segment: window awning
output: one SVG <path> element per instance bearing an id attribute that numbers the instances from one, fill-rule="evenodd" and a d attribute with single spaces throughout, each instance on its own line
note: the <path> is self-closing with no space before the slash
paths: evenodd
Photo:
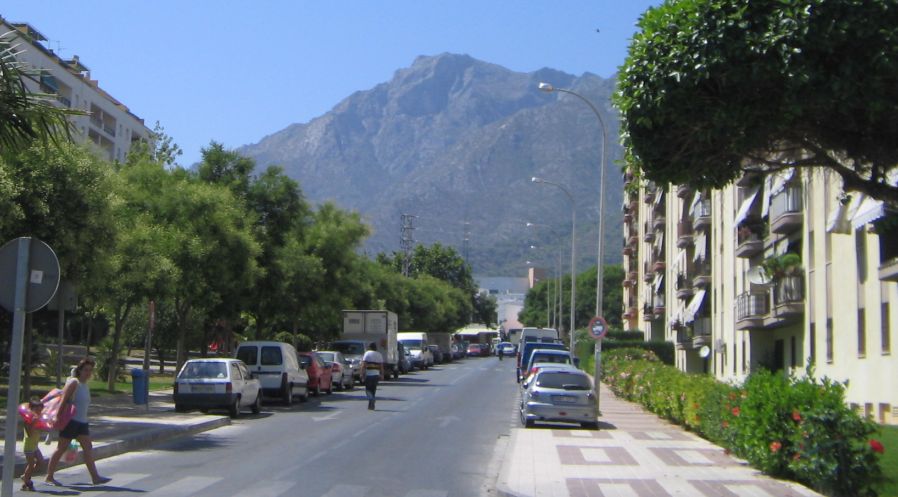
<path id="1" fill-rule="evenodd" d="M 828 233 L 833 233 L 848 234 L 851 230 L 851 226 L 849 222 L 851 217 L 850 213 L 856 210 L 860 195 L 855 193 L 848 202 L 837 201 L 835 207 L 828 217 L 826 229 Z"/>
<path id="2" fill-rule="evenodd" d="M 664 232 L 659 232 L 656 238 L 655 245 L 655 253 L 659 256 L 663 255 L 663 248 Z"/>
<path id="3" fill-rule="evenodd" d="M 865 197 L 859 204 L 859 206 L 851 221 L 852 226 L 856 229 L 862 228 L 865 225 L 877 220 L 885 215 L 885 207 L 882 201 L 874 199 L 871 197 Z"/>
<path id="4" fill-rule="evenodd" d="M 753 206 L 758 194 L 760 187 L 755 187 L 751 190 L 750 190 L 748 195 L 743 202 L 739 210 L 735 219 L 735 226 L 739 226 L 747 218 L 748 214 Z"/>
<path id="5" fill-rule="evenodd" d="M 656 194 L 654 203 L 656 204 L 654 205 L 658 205 L 662 203 L 665 195 L 665 193 L 663 190 L 659 190 Z"/>
<path id="6" fill-rule="evenodd" d="M 704 290 L 700 290 L 696 292 L 685 311 L 684 322 L 689 323 L 694 321 L 696 315 L 701 307 L 706 291 Z"/>
<path id="7" fill-rule="evenodd" d="M 663 281 L 664 277 L 663 273 L 656 273 L 656 275 L 653 284 L 654 293 L 658 294 L 662 294 L 663 288 Z"/>
<path id="8" fill-rule="evenodd" d="M 690 208 L 689 213 L 690 217 L 694 217 L 695 215 L 695 211 L 697 207 L 701 200 L 701 192 L 697 191 L 696 191 L 692 202 Z"/>
<path id="9" fill-rule="evenodd" d="M 705 232 L 699 232 L 695 237 L 694 245 L 695 249 L 693 256 L 693 261 L 704 260 L 706 255 L 707 238 Z"/>
<path id="10" fill-rule="evenodd" d="M 783 190 L 788 182 L 791 180 L 795 172 L 795 168 L 791 168 L 773 173 L 770 196 L 774 196 Z"/>

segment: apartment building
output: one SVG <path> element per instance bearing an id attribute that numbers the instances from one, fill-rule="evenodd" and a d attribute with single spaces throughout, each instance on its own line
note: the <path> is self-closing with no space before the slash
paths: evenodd
<path id="1" fill-rule="evenodd" d="M 82 110 L 86 115 L 70 117 L 74 127 L 76 141 L 93 143 L 97 150 L 105 159 L 119 161 L 124 160 L 133 143 L 150 140 L 152 135 L 142 119 L 135 115 L 122 103 L 100 87 L 98 81 L 91 79 L 89 68 L 76 55 L 69 59 L 63 59 L 46 46 L 47 38 L 32 26 L 24 23 L 11 23 L 0 17 L 0 34 L 17 46 L 15 50 L 17 60 L 36 73 L 23 78 L 25 85 L 31 92 L 54 95 L 59 106 Z"/>
<path id="2" fill-rule="evenodd" d="M 898 214 L 888 211 L 882 203 L 857 193 L 843 194 L 839 176 L 825 169 L 802 169 L 762 175 L 748 173 L 735 183 L 721 190 L 695 191 L 685 185 L 636 185 L 631 175 L 625 175 L 624 226 L 624 313 L 625 328 L 643 330 L 647 339 L 666 340 L 676 344 L 676 366 L 684 371 L 711 374 L 723 381 L 740 381 L 758 367 L 802 376 L 811 366 L 816 376 L 848 382 L 847 401 L 855 408 L 882 423 L 898 423 L 898 355 L 891 352 L 898 335 L 898 279 Z"/>

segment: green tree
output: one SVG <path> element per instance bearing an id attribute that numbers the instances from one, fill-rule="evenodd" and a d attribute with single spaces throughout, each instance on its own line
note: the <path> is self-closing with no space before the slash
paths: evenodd
<path id="1" fill-rule="evenodd" d="M 743 171 L 773 171 L 789 167 L 827 167 L 840 174 L 845 190 L 857 190 L 898 207 L 898 190 L 894 176 L 898 167 L 898 83 L 898 0 L 669 0 L 643 14 L 618 77 L 618 91 L 614 100 L 622 114 L 622 126 L 628 164 L 647 178 L 661 183 L 690 184 L 697 187 L 720 187 L 740 176 Z"/>
<path id="2" fill-rule="evenodd" d="M 485 293 L 476 293 L 472 301 L 474 312 L 475 320 L 489 327 L 495 324 L 497 316 L 497 303 L 496 298 Z"/>

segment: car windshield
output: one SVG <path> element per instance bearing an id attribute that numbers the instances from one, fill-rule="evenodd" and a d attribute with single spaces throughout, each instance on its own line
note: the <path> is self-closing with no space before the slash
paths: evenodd
<path id="1" fill-rule="evenodd" d="M 239 359 L 249 366 L 255 366 L 257 362 L 257 357 L 258 347 L 254 346 L 242 346 L 238 348 L 236 356 L 237 359 Z"/>
<path id="2" fill-rule="evenodd" d="M 536 386 L 546 388 L 573 390 L 591 390 L 590 380 L 585 375 L 576 373 L 554 372 L 543 372 L 537 377 Z"/>
<path id="3" fill-rule="evenodd" d="M 535 354 L 532 361 L 534 363 L 552 363 L 571 364 L 570 356 L 565 354 Z"/>
<path id="4" fill-rule="evenodd" d="M 353 355 L 361 355 L 365 352 L 364 348 L 361 344 L 357 343 L 338 343 L 331 344 L 335 350 L 344 354 Z"/>
<path id="5" fill-rule="evenodd" d="M 318 354 L 324 361 L 331 362 L 335 362 L 335 354 L 331 352 L 319 352 Z"/>
<path id="6" fill-rule="evenodd" d="M 227 366 L 225 362 L 215 361 L 207 361 L 203 362 L 188 362 L 184 367 L 179 375 L 179 379 L 202 379 L 227 378 Z"/>
<path id="7" fill-rule="evenodd" d="M 312 364 L 312 360 L 311 356 L 305 355 L 300 355 L 299 354 L 298 359 L 301 365 L 308 367 Z"/>
<path id="8" fill-rule="evenodd" d="M 406 349 L 421 349 L 423 341 L 421 340 L 409 339 L 401 340 Z"/>

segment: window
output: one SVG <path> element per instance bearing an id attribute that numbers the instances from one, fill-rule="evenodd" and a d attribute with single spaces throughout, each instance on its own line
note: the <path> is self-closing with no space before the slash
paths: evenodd
<path id="1" fill-rule="evenodd" d="M 890 354 L 890 315 L 889 302 L 887 301 L 881 304 L 881 348 L 882 354 Z"/>
<path id="2" fill-rule="evenodd" d="M 283 364 L 283 358 L 281 348 L 276 346 L 266 346 L 262 348 L 261 359 L 261 365 L 270 366 L 278 366 Z"/>
<path id="3" fill-rule="evenodd" d="M 811 321 L 810 325 L 809 338 L 809 350 L 810 358 L 809 356 L 810 365 L 813 366 L 816 362 L 816 323 Z"/>
<path id="4" fill-rule="evenodd" d="M 867 267 L 866 244 L 866 238 L 865 229 L 862 228 L 855 231 L 855 239 L 856 261 L 858 276 L 860 282 L 863 283 L 867 281 Z"/>
<path id="5" fill-rule="evenodd" d="M 242 361 L 246 364 L 252 366 L 257 364 L 257 356 L 258 348 L 255 346 L 243 346 L 238 348 L 237 354 L 236 358 Z"/>
<path id="6" fill-rule="evenodd" d="M 827 318 L 826 325 L 826 357 L 827 363 L 833 363 L 833 323 L 832 318 Z"/>
<path id="7" fill-rule="evenodd" d="M 865 357 L 866 353 L 866 336 L 865 313 L 865 308 L 862 307 L 857 310 L 857 351 L 859 357 Z"/>

